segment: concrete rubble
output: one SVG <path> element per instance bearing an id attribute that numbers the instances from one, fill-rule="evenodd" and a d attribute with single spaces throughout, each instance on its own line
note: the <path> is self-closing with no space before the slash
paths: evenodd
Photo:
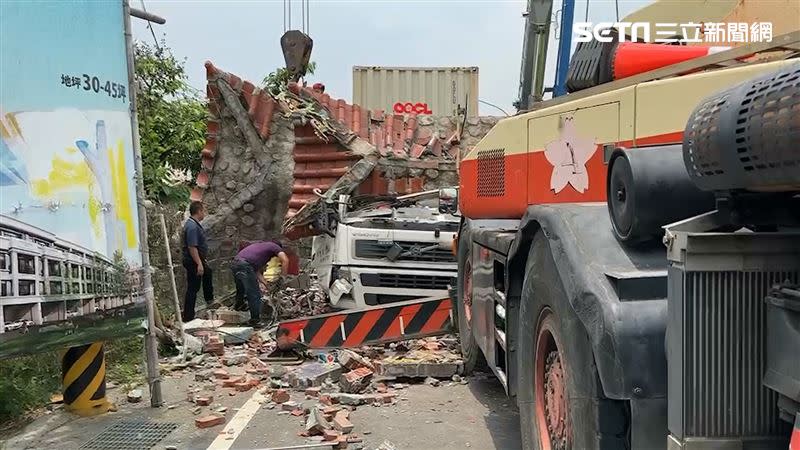
<path id="1" fill-rule="evenodd" d="M 370 416 L 370 411 L 362 412 L 362 408 L 391 407 L 406 399 L 404 393 L 409 384 L 424 384 L 434 387 L 469 383 L 462 375 L 462 363 L 458 340 L 452 336 L 431 337 L 355 349 L 304 350 L 295 361 L 272 357 L 276 348 L 275 329 L 261 330 L 226 323 L 218 313 L 212 320 L 196 319 L 186 332 L 200 343 L 201 353 L 162 359 L 162 372 L 169 376 L 179 376 L 182 371 L 191 371 L 194 382 L 187 387 L 186 408 L 191 411 L 197 428 L 211 428 L 226 424 L 226 408 L 215 401 L 221 397 L 247 395 L 257 391 L 265 397 L 261 408 L 269 412 L 298 418 L 298 435 L 308 443 L 330 442 L 334 448 L 369 449 L 392 448 L 391 443 L 363 442 L 369 431 L 360 429 Z M 272 294 L 280 306 L 279 316 L 318 313 L 326 303 L 318 298 L 318 292 L 285 288 Z M 128 399 L 135 402 L 136 393 L 132 390 Z"/>
<path id="2" fill-rule="evenodd" d="M 133 403 L 137 403 L 141 401 L 142 399 L 142 390 L 140 389 L 133 389 L 127 393 L 127 398 L 128 402 Z"/>

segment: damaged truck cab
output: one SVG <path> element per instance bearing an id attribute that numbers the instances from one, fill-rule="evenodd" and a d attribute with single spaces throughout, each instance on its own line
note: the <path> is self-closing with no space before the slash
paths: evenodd
<path id="1" fill-rule="evenodd" d="M 435 206 L 438 191 L 428 191 L 399 197 L 381 197 L 366 204 L 362 201 L 352 201 L 344 195 L 339 202 L 339 219 L 335 230 L 329 235 L 315 236 L 312 246 L 312 266 L 319 278 L 319 285 L 326 291 L 333 306 L 342 309 L 359 308 L 447 294 L 448 285 L 457 274 L 457 263 L 451 248 L 461 220 L 445 205 L 442 209 Z M 358 202 L 365 206 L 351 206 Z"/>

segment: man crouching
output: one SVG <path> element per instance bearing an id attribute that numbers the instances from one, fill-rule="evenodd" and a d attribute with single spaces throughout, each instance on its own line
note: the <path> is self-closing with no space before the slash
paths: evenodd
<path id="1" fill-rule="evenodd" d="M 286 275 L 289 264 L 289 259 L 282 246 L 274 241 L 262 241 L 249 244 L 238 252 L 231 265 L 236 287 L 236 295 L 235 308 L 240 310 L 243 305 L 245 297 L 249 308 L 251 317 L 248 325 L 258 328 L 265 325 L 260 322 L 261 304 L 261 292 L 260 285 L 267 285 L 264 275 L 265 267 L 272 258 L 277 256 L 282 262 L 282 273 Z M 272 315 L 271 307 L 267 304 L 268 315 Z"/>

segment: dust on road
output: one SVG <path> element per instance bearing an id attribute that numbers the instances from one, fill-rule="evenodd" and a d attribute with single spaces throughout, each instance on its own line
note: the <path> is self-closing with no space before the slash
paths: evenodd
<path id="1" fill-rule="evenodd" d="M 518 413 L 513 401 L 507 398 L 500 383 L 490 375 L 478 373 L 466 385 L 444 382 L 437 387 L 417 383 L 399 391 L 398 404 L 379 407 L 369 405 L 359 406 L 350 415 L 355 428 L 352 432 L 364 441 L 348 445 L 350 449 L 374 449 L 385 441 L 391 442 L 397 450 L 458 449 L 465 448 L 515 450 L 520 448 Z M 147 403 L 127 404 L 121 389 L 111 389 L 108 396 L 120 406 L 119 411 L 91 418 L 77 418 L 61 410 L 42 417 L 5 442 L 3 449 L 46 449 L 77 448 L 120 420 L 147 419 L 159 422 L 174 422 L 180 425 L 153 448 L 205 449 L 225 430 L 224 425 L 202 430 L 195 427 L 194 405 L 185 399 L 185 387 L 193 382 L 192 374 L 164 380 L 165 408 L 151 409 Z M 261 406 L 237 438 L 229 443 L 231 449 L 255 449 L 304 444 L 308 439 L 297 435 L 303 428 L 304 418 L 280 413 L 280 409 L 267 409 Z M 214 401 L 227 406 L 226 419 L 229 423 L 253 393 L 233 396 L 221 395 Z M 306 401 L 298 394 L 293 394 L 297 401 Z"/>

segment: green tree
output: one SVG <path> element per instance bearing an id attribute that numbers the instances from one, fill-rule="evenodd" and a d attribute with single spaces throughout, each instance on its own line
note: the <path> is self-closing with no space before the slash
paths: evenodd
<path id="1" fill-rule="evenodd" d="M 189 182 L 200 169 L 200 152 L 205 142 L 206 124 L 206 106 L 199 93 L 188 84 L 183 61 L 177 59 L 163 41 L 158 47 L 137 41 L 134 49 L 138 115 L 145 189 L 149 198 L 161 201 L 187 201 L 189 191 Z"/>
<path id="2" fill-rule="evenodd" d="M 267 75 L 263 80 L 264 87 L 273 95 L 277 95 L 288 83 L 290 76 L 289 72 L 285 67 L 281 67 Z M 313 75 L 316 68 L 316 63 L 312 61 L 306 66 L 306 75 Z"/>

